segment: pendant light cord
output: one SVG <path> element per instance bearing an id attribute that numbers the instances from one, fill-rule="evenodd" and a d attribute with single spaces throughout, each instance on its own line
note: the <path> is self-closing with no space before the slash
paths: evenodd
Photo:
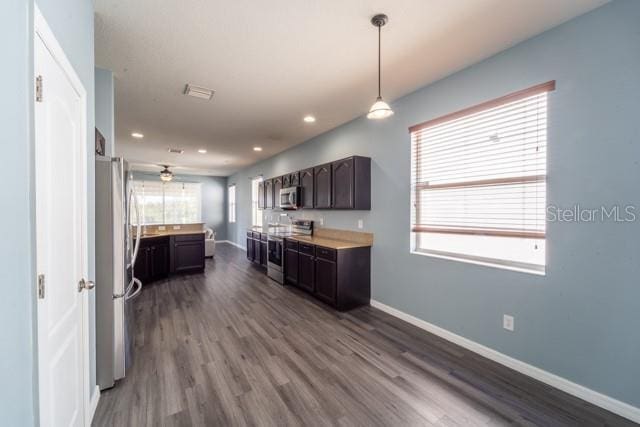
<path id="1" fill-rule="evenodd" d="M 381 96 L 381 27 L 382 26 L 378 25 L 378 40 L 378 71 L 378 98 L 382 97 Z"/>

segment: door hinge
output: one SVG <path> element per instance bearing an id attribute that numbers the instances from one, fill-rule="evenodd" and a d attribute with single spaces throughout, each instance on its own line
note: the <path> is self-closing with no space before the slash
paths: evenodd
<path id="1" fill-rule="evenodd" d="M 43 79 L 41 75 L 36 76 L 36 89 L 35 87 L 36 95 L 36 102 L 42 102 L 43 100 Z"/>
<path id="2" fill-rule="evenodd" d="M 38 287 L 37 291 L 39 300 L 40 299 L 44 299 L 45 297 L 45 276 L 44 274 L 40 274 L 37 279 Z"/>

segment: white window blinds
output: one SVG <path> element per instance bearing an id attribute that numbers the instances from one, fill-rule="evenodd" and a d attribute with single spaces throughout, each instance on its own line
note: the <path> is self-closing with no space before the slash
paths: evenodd
<path id="1" fill-rule="evenodd" d="M 201 183 L 195 183 L 169 182 L 164 184 L 164 207 L 165 223 L 170 224 L 177 224 L 196 223 L 201 222 Z"/>
<path id="2" fill-rule="evenodd" d="M 136 181 L 132 182 L 138 199 L 140 219 L 142 225 L 160 224 L 164 224 L 164 192 L 163 183 L 159 181 Z M 136 219 L 134 209 L 130 209 L 131 217 L 131 223 L 135 224 Z"/>
<path id="3" fill-rule="evenodd" d="M 201 183 L 186 183 L 174 182 L 166 183 L 158 181 L 133 180 L 132 184 L 138 198 L 141 224 L 181 224 L 201 222 L 202 201 L 201 196 Z M 131 208 L 131 223 L 135 225 L 135 212 Z"/>
<path id="4" fill-rule="evenodd" d="M 236 188 L 235 184 L 228 187 L 228 220 L 231 224 L 236 222 Z"/>
<path id="5" fill-rule="evenodd" d="M 448 254 L 469 255 L 480 261 L 507 261 L 526 265 L 544 265 L 543 241 L 545 233 L 547 118 L 547 93 L 555 88 L 555 82 L 549 82 L 410 128 L 412 145 L 412 230 L 415 239 L 414 249 Z M 533 249 L 528 255 L 518 256 L 515 252 L 527 252 L 529 246 Z M 517 243 L 506 238 L 526 240 Z M 523 250 L 515 250 L 513 245 L 520 246 Z M 468 236 L 480 236 L 476 240 Z"/>
<path id="6" fill-rule="evenodd" d="M 259 196 L 259 184 L 263 181 L 263 177 L 257 177 L 252 179 L 251 183 L 252 187 L 252 226 L 262 226 L 262 209 L 259 208 L 259 204 L 258 200 Z"/>

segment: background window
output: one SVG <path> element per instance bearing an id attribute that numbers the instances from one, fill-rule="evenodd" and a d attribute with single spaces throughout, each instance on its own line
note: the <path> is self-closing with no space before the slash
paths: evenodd
<path id="1" fill-rule="evenodd" d="M 252 179 L 252 226 L 262 226 L 262 209 L 259 208 L 258 198 L 259 192 L 259 185 L 263 179 L 262 177 L 257 177 Z"/>
<path id="2" fill-rule="evenodd" d="M 229 211 L 228 213 L 229 223 L 236 223 L 236 188 L 235 184 L 228 187 L 228 207 Z"/>
<path id="3" fill-rule="evenodd" d="M 197 223 L 201 222 L 201 183 L 185 183 L 173 182 L 165 183 L 158 181 L 147 181 L 133 180 L 132 184 L 137 196 L 139 204 L 141 224 L 151 225 L 156 224 L 178 224 Z M 136 223 L 135 210 L 131 208 L 130 212 L 132 225 Z"/>
<path id="4" fill-rule="evenodd" d="M 553 81 L 431 121 L 411 128 L 412 156 L 412 248 L 415 252 L 504 266 L 526 270 L 545 271 L 545 228 L 547 119 L 547 92 L 554 89 Z"/>

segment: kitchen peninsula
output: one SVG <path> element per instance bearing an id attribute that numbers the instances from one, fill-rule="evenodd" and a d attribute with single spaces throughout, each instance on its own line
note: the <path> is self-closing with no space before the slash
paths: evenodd
<path id="1" fill-rule="evenodd" d="M 135 269 L 135 276 L 145 284 L 166 278 L 173 274 L 203 272 L 205 265 L 205 244 L 204 240 L 205 234 L 202 222 L 193 224 L 169 224 L 144 226 L 141 237 Z"/>

